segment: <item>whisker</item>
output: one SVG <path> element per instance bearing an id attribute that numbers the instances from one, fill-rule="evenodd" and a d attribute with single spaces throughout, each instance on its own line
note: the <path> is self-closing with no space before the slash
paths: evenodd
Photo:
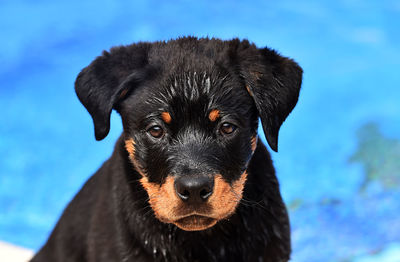
<path id="1" fill-rule="evenodd" d="M 237 197 L 237 203 L 240 203 L 244 205 L 244 206 L 251 207 L 257 207 L 263 209 L 263 210 L 268 211 L 268 210 L 265 206 L 261 204 L 263 201 L 262 199 L 258 201 L 250 200 L 246 199 L 242 196 L 241 196 L 236 192 L 232 189 L 231 188 L 231 192 Z"/>

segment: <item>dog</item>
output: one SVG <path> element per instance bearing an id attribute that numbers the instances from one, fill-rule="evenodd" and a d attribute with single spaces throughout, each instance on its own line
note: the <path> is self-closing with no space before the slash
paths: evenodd
<path id="1" fill-rule="evenodd" d="M 96 140 L 102 140 L 109 132 L 111 110 L 116 110 L 122 118 L 123 132 L 116 143 L 113 154 L 87 182 L 66 208 L 46 243 L 33 258 L 32 262 L 57 261 L 183 261 L 259 261 L 276 262 L 289 261 L 291 251 L 290 228 L 287 210 L 281 198 L 279 186 L 269 152 L 258 138 L 257 131 L 260 118 L 268 145 L 277 152 L 278 134 L 281 125 L 297 103 L 302 80 L 302 69 L 296 62 L 268 48 L 260 48 L 246 40 L 235 39 L 227 41 L 205 38 L 184 37 L 173 40 L 156 42 L 141 42 L 131 45 L 114 47 L 104 52 L 78 74 L 74 91 L 93 119 Z"/>

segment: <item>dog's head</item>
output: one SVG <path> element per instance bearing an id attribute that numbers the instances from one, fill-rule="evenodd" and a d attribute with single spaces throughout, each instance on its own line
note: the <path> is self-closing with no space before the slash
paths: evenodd
<path id="1" fill-rule="evenodd" d="M 294 61 L 281 56 L 268 48 L 260 49 L 246 41 L 235 40 L 227 41 L 212 39 L 182 38 L 174 41 L 151 43 L 141 43 L 113 48 L 96 59 L 78 75 L 75 87 L 78 96 L 93 118 L 96 140 L 102 140 L 109 132 L 111 110 L 116 109 L 122 117 L 126 149 L 132 164 L 141 176 L 140 182 L 148 194 L 150 204 L 156 216 L 160 221 L 174 224 L 185 231 L 203 230 L 232 215 L 241 199 L 247 175 L 246 169 L 257 145 L 257 124 L 260 117 L 269 146 L 276 151 L 279 128 L 297 102 L 302 78 L 302 70 Z"/>

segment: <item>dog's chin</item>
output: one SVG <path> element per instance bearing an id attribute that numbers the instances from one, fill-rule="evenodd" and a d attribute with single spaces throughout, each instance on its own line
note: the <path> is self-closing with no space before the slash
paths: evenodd
<path id="1" fill-rule="evenodd" d="M 183 230 L 188 231 L 199 231 L 207 229 L 213 227 L 218 221 L 217 219 L 205 216 L 199 215 L 191 215 L 184 217 L 177 220 L 173 222 L 177 227 Z"/>

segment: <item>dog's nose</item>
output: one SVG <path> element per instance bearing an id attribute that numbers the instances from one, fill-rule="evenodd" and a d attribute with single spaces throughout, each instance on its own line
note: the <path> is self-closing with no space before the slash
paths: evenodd
<path id="1" fill-rule="evenodd" d="M 175 182 L 175 189 L 177 194 L 183 201 L 193 203 L 199 203 L 204 202 L 211 196 L 213 192 L 214 182 L 212 178 L 205 176 L 186 176 L 188 177 L 183 176 L 176 179 Z"/>

